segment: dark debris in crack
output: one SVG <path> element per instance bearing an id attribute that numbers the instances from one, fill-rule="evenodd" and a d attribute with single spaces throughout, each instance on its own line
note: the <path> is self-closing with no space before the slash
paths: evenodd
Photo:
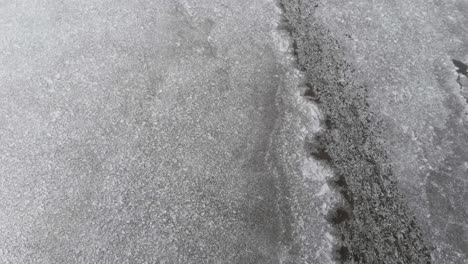
<path id="1" fill-rule="evenodd" d="M 460 74 L 465 75 L 467 78 L 468 76 L 468 65 L 458 60 L 453 59 L 452 61 L 454 65 L 458 68 L 456 72 Z"/>
<path id="2" fill-rule="evenodd" d="M 464 97 L 466 103 L 468 104 L 468 96 L 467 98 L 466 93 L 464 90 L 464 82 L 461 78 L 465 78 L 465 85 L 468 78 L 468 65 L 458 60 L 454 59 L 452 60 L 453 64 L 457 67 L 456 73 L 457 71 L 458 75 L 456 81 L 458 84 L 463 97 Z"/>
<path id="3" fill-rule="evenodd" d="M 456 73 L 457 71 L 458 75 L 457 80 L 456 80 L 460 87 L 460 89 L 463 89 L 463 85 L 461 81 L 461 75 L 463 75 L 468 78 L 468 65 L 458 60 L 453 59 L 452 61 L 453 63 L 457 68 Z"/>

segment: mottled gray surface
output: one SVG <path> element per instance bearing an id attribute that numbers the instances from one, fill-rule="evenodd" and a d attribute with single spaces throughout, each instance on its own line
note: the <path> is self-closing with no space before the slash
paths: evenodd
<path id="1" fill-rule="evenodd" d="M 0 263 L 278 263 L 277 245 L 284 232 L 276 204 L 276 181 L 266 157 L 277 114 L 275 95 L 284 78 L 272 33 L 276 29 L 279 13 L 273 1 L 80 1 L 3 1 L 0 6 L 0 176 Z"/>
<path id="2" fill-rule="evenodd" d="M 299 36 L 304 36 L 302 50 L 289 42 L 291 25 L 278 28 L 281 12 L 274 0 L 199 0 L 113 1 L 109 0 L 41 1 L 0 1 L 0 263 L 334 263 L 332 247 L 340 243 L 336 231 L 327 221 L 335 206 L 343 202 L 330 182 L 333 172 L 327 161 L 318 161 L 311 156 L 313 138 L 321 131 L 333 131 L 334 122 L 346 120 L 347 114 L 341 119 L 331 120 L 321 114 L 320 104 L 310 102 L 302 96 L 308 80 L 327 80 L 331 83 L 308 83 L 322 89 L 344 87 L 353 100 L 333 101 L 344 94 L 336 94 L 327 107 L 335 108 L 368 106 L 356 116 L 374 116 L 383 122 L 369 126 L 381 131 L 369 153 L 387 153 L 389 158 L 371 157 L 398 185 L 403 201 L 369 200 L 382 206 L 408 204 L 410 210 L 401 209 L 403 222 L 415 215 L 435 263 L 468 263 L 468 186 L 468 127 L 467 123 L 468 79 L 463 75 L 458 84 L 452 58 L 468 62 L 468 0 L 324 1 L 282 0 L 293 8 L 288 11 Z M 347 122 L 337 124 L 348 138 L 368 132 L 367 127 L 359 131 L 342 129 Z M 307 64 L 317 76 L 303 76 Z M 336 146 L 355 146 L 354 142 L 338 142 Z M 407 256 L 391 255 L 405 264 Z M 342 157 L 360 163 L 362 157 Z M 341 171 L 360 172 L 343 167 Z"/>

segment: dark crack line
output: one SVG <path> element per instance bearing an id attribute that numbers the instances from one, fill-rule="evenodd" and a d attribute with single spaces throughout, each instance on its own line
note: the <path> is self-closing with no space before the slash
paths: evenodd
<path id="1" fill-rule="evenodd" d="M 463 90 L 463 85 L 461 81 L 461 76 L 462 75 L 458 74 L 457 80 L 456 80 L 459 85 L 460 89 Z"/>

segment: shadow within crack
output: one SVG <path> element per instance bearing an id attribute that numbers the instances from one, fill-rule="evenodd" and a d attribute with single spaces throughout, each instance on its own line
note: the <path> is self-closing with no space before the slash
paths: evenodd
<path id="1" fill-rule="evenodd" d="M 461 81 L 461 75 L 463 75 L 468 78 L 468 65 L 458 60 L 453 59 L 452 61 L 453 63 L 457 68 L 456 72 L 458 73 L 457 81 L 458 85 L 459 83 L 460 89 L 463 89 L 463 85 Z"/>

